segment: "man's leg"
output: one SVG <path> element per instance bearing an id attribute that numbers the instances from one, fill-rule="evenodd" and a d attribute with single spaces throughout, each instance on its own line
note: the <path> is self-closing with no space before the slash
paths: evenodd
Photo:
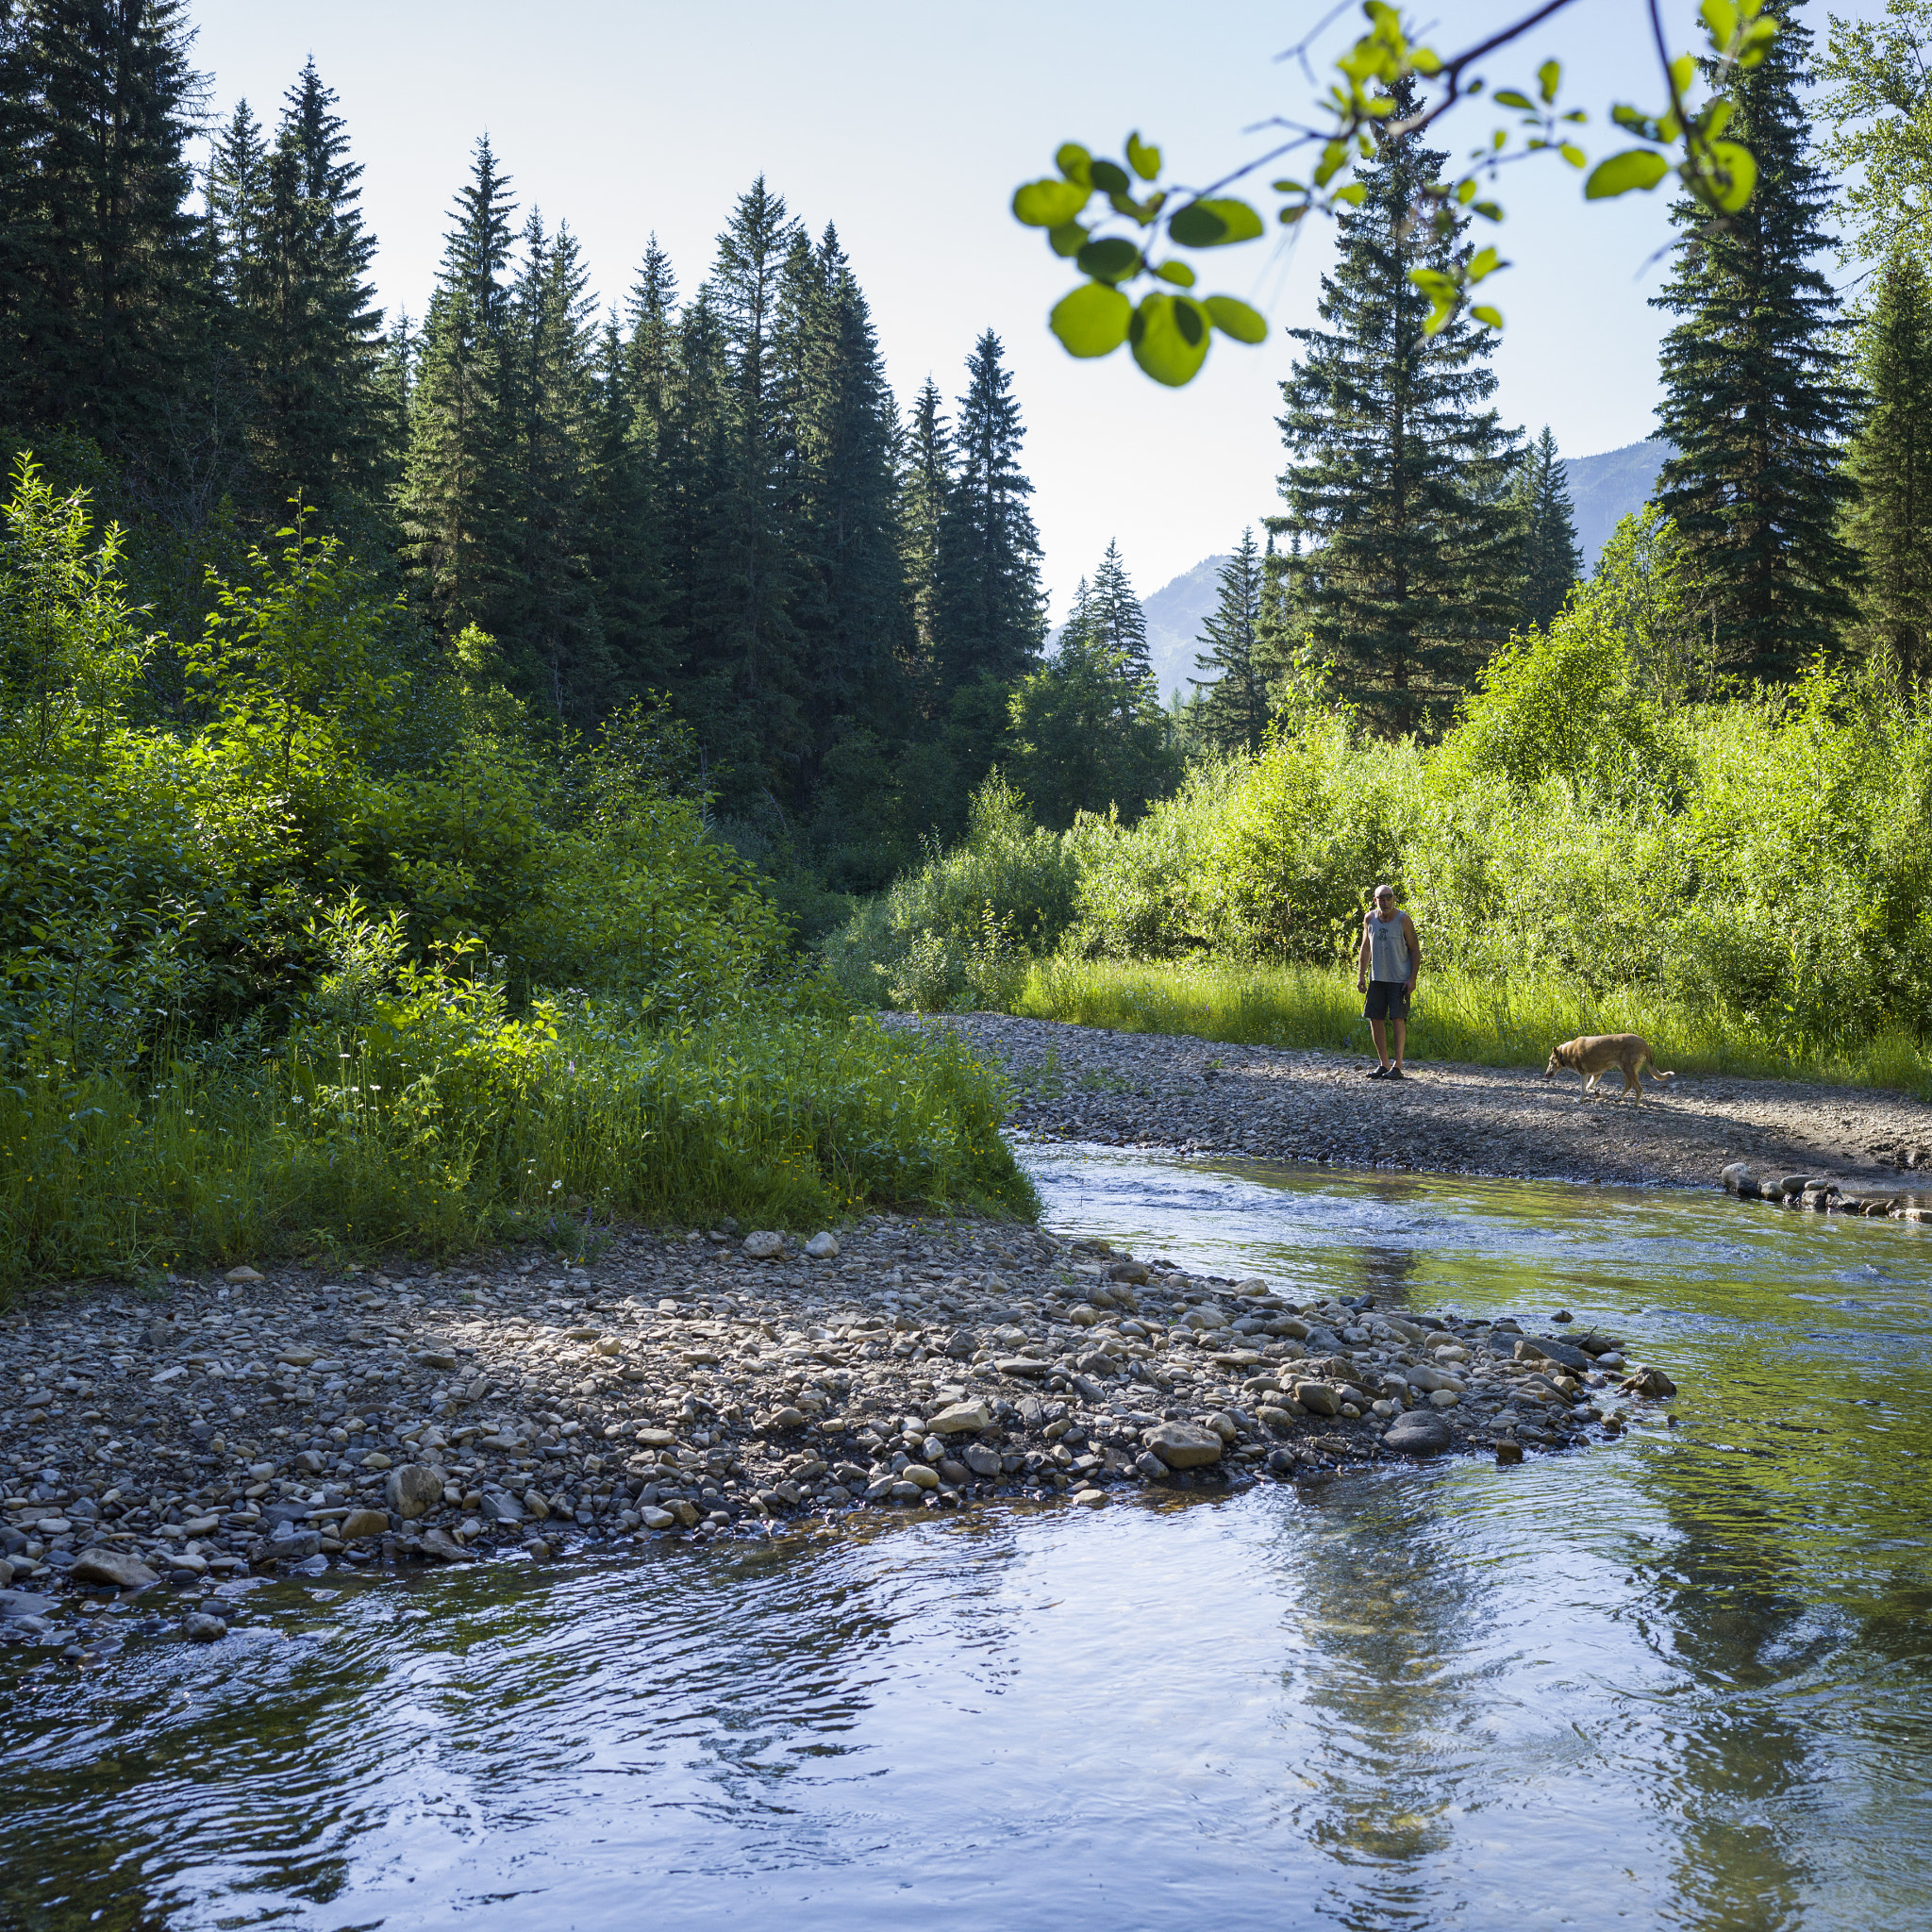
<path id="1" fill-rule="evenodd" d="M 1403 1066 L 1406 1031 L 1406 1019 L 1396 1016 L 1392 1021 L 1394 1037 L 1394 1064 L 1398 1067 Z"/>
<path id="2" fill-rule="evenodd" d="M 1369 1023 L 1373 1040 L 1379 1061 L 1385 1067 L 1390 1063 L 1386 1041 L 1386 1021 L 1381 1018 L 1372 1018 Z M 1399 1041 L 1401 1022 L 1397 1022 Z"/>

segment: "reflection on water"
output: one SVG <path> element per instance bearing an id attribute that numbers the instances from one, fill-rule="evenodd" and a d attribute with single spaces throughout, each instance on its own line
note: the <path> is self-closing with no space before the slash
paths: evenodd
<path id="1" fill-rule="evenodd" d="M 1453 1181 L 1352 1182 L 1053 1150 L 1029 1155 L 1054 1223 L 1214 1268 L 1424 1306 L 1541 1314 L 1562 1305 L 1666 1363 L 1681 1386 L 1676 1430 L 1657 1421 L 1613 1446 L 1504 1470 L 1474 1463 L 1341 1478 L 1320 1489 L 1124 1503 L 1096 1517 L 1008 1509 L 770 1545 L 650 1548 L 548 1574 L 518 1560 L 471 1573 L 249 1586 L 257 1628 L 209 1651 L 134 1639 L 88 1678 L 7 1653 L 0 1927 L 377 1926 L 699 1927 L 771 1913 L 789 1926 L 1153 1926 L 1919 1928 L 1932 1914 L 1925 1845 L 1932 1750 L 1924 1339 L 1932 1245 L 1897 1224 L 1832 1224 L 1709 1200 Z"/>

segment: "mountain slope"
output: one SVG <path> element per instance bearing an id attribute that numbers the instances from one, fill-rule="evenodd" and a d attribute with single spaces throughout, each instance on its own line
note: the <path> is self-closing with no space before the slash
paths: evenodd
<path id="1" fill-rule="evenodd" d="M 1564 461 L 1575 514 L 1574 521 L 1586 576 L 1594 567 L 1597 557 L 1623 516 L 1640 509 L 1650 499 L 1661 463 L 1674 452 L 1671 443 L 1659 441 L 1644 441 L 1607 453 Z"/>

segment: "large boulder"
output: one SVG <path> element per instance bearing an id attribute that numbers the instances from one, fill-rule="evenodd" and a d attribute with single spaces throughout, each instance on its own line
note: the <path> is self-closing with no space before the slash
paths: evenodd
<path id="1" fill-rule="evenodd" d="M 1211 1429 L 1177 1423 L 1163 1423 L 1142 1432 L 1142 1443 L 1169 1469 L 1183 1470 L 1213 1464 L 1221 1459 L 1224 1446 L 1220 1436 Z"/>
<path id="2" fill-rule="evenodd" d="M 928 1420 L 925 1426 L 933 1434 L 942 1437 L 959 1433 L 976 1434 L 991 1425 L 992 1418 L 990 1408 L 983 1400 L 976 1399 L 955 1403 L 941 1409 Z"/>
<path id="3" fill-rule="evenodd" d="M 1330 1383 L 1320 1381 L 1297 1381 L 1294 1386 L 1293 1396 L 1305 1411 L 1327 1417 L 1339 1416 L 1341 1399 L 1337 1390 Z"/>
<path id="4" fill-rule="evenodd" d="M 1453 1444 L 1454 1437 L 1448 1425 L 1436 1415 L 1424 1411 L 1415 1411 L 1400 1417 L 1381 1438 L 1384 1448 L 1413 1457 L 1429 1457 L 1445 1453 Z"/>
<path id="5" fill-rule="evenodd" d="M 154 1585 L 159 1580 L 157 1573 L 133 1554 L 97 1546 L 81 1552 L 68 1573 L 74 1582 L 136 1590 Z"/>
<path id="6" fill-rule="evenodd" d="M 441 1471 L 425 1464 L 409 1463 L 391 1469 L 387 1477 L 385 1494 L 390 1510 L 408 1521 L 419 1518 L 441 1502 L 443 1490 Z"/>

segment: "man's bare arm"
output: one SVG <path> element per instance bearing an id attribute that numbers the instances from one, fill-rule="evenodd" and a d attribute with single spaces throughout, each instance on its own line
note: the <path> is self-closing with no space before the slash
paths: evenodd
<path id="1" fill-rule="evenodd" d="M 1407 984 L 1410 992 L 1414 990 L 1419 971 L 1421 952 L 1419 937 L 1411 918 L 1405 909 L 1402 916 L 1411 967 Z"/>

